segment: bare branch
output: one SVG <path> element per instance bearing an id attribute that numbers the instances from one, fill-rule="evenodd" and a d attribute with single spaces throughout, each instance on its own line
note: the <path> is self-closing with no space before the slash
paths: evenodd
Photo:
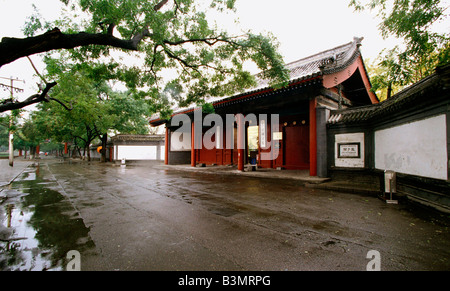
<path id="1" fill-rule="evenodd" d="M 155 78 L 156 81 L 157 79 L 157 75 L 155 71 L 154 70 L 154 65 L 156 60 L 156 56 L 158 53 L 158 49 L 159 45 L 155 45 L 154 48 L 153 52 L 153 56 L 151 65 L 150 70 Z"/>
<path id="2" fill-rule="evenodd" d="M 200 74 L 202 73 L 198 70 L 199 66 L 197 65 L 190 64 L 185 60 L 181 58 L 174 53 L 169 49 L 166 47 L 164 47 L 164 50 L 169 57 L 173 59 L 178 61 L 182 66 L 184 68 L 189 68 L 195 71 Z"/>
<path id="3" fill-rule="evenodd" d="M 226 38 L 218 36 L 218 37 L 201 38 L 197 38 L 187 39 L 175 41 L 165 40 L 163 41 L 164 43 L 169 45 L 174 46 L 180 45 L 188 43 L 202 42 L 210 46 L 213 46 L 220 42 L 222 42 L 237 46 L 239 44 L 231 40 L 233 38 Z M 234 38 L 238 38 L 242 36 L 235 36 L 237 37 L 232 37 Z"/>
<path id="4" fill-rule="evenodd" d="M 54 101 L 55 101 L 61 105 L 67 110 L 69 111 L 73 110 L 73 106 L 72 103 L 70 108 L 67 106 L 61 101 L 55 98 L 49 97 L 47 99 L 47 97 L 42 100 L 47 102 L 51 100 Z M 36 73 L 41 79 L 44 83 L 49 84 L 43 76 L 37 69 L 33 62 L 29 56 L 27 56 L 28 59 Z M 41 88 L 41 86 L 42 85 L 38 84 L 39 88 Z"/>
<path id="5" fill-rule="evenodd" d="M 58 83 L 54 82 L 52 83 L 48 83 L 41 94 L 36 94 L 31 96 L 24 101 L 21 102 L 17 101 L 12 101 L 1 104 L 0 105 L 0 112 L 5 112 L 5 111 L 18 109 L 37 103 L 41 102 L 46 100 L 46 97 L 48 93 L 53 87 L 57 85 L 57 84 Z"/>
<path id="6" fill-rule="evenodd" d="M 55 98 L 49 97 L 48 100 L 50 100 L 54 101 L 58 103 L 62 106 L 67 110 L 69 111 L 73 110 L 73 105 L 71 102 L 70 107 L 70 108 L 61 101 Z"/>
<path id="7" fill-rule="evenodd" d="M 154 6 L 154 11 L 159 11 L 162 7 L 168 3 L 168 0 L 163 0 L 161 1 L 157 4 Z"/>
<path id="8" fill-rule="evenodd" d="M 27 56 L 28 59 L 31 65 L 35 71 L 36 73 L 40 78 L 43 82 L 47 84 L 48 83 L 43 76 L 37 69 L 33 62 L 29 56 Z"/>

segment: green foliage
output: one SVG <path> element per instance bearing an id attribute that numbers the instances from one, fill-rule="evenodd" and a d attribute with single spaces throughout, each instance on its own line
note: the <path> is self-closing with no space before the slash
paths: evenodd
<path id="1" fill-rule="evenodd" d="M 10 119 L 8 115 L 0 115 L 0 128 L 8 128 L 9 126 L 9 121 Z"/>
<path id="2" fill-rule="evenodd" d="M 389 50 L 385 50 L 380 56 L 379 66 L 383 71 L 371 80 L 376 88 L 385 88 L 391 86 L 405 86 L 413 83 L 433 73 L 436 66 L 450 62 L 449 53 L 449 32 L 439 33 L 433 31 L 433 24 L 444 21 L 449 16 L 445 14 L 446 7 L 443 7 L 440 0 L 368 0 L 361 4 L 361 1 L 351 0 L 349 4 L 359 11 L 366 9 L 377 11 L 377 15 L 381 21 L 379 28 L 381 35 L 385 38 L 392 36 L 403 40 L 403 47 L 397 46 Z"/>
<path id="3" fill-rule="evenodd" d="M 52 93 L 52 97 L 57 99 L 66 104 L 70 104 L 72 110 L 68 111 L 57 103 L 47 103 L 42 105 L 39 112 L 34 115 L 35 122 L 39 125 L 41 132 L 46 132 L 53 140 L 61 142 L 78 139 L 87 147 L 93 139 L 112 131 L 134 134 L 144 134 L 148 132 L 147 117 L 149 113 L 149 108 L 144 99 L 137 97 L 131 93 L 114 92 L 108 85 L 106 74 L 97 66 L 89 67 L 86 63 L 81 66 L 77 65 L 69 66 L 65 72 L 63 68 L 54 71 L 59 71 L 58 85 Z M 47 59 L 48 63 L 55 64 L 53 60 Z"/>
<path id="4" fill-rule="evenodd" d="M 212 104 L 210 103 L 206 103 L 202 105 L 202 110 L 203 114 L 210 114 L 215 113 L 215 110 Z"/>
<path id="5" fill-rule="evenodd" d="M 21 149 L 34 148 L 46 139 L 39 130 L 36 123 L 31 119 L 27 119 L 21 127 L 15 132 L 14 139 L 14 149 Z"/>
<path id="6" fill-rule="evenodd" d="M 2 148 L 4 150 L 8 148 L 8 139 L 9 135 L 8 128 L 7 126 L 3 126 L 2 118 L 0 115 L 0 148 Z M 2 151 L 1 149 L 0 152 Z"/>
<path id="7" fill-rule="evenodd" d="M 236 0 L 209 0 L 210 5 L 205 7 L 193 0 L 180 0 L 164 2 L 160 0 L 141 1 L 129 0 L 61 0 L 67 6 L 67 10 L 60 20 L 55 23 L 61 30 L 70 33 L 80 32 L 106 34 L 114 32 L 114 36 L 126 40 L 132 40 L 141 34 L 146 35 L 139 44 L 139 52 L 132 55 L 128 52 L 118 60 L 112 46 L 95 46 L 91 45 L 69 50 L 70 54 L 65 56 L 73 64 L 84 66 L 87 62 L 93 70 L 92 74 L 101 78 L 119 81 L 143 98 L 155 101 L 150 107 L 161 112 L 169 112 L 172 102 L 159 102 L 166 85 L 176 83 L 181 89 L 176 101 L 181 106 L 197 103 L 210 96 L 219 97 L 233 94 L 255 84 L 254 77 L 244 70 L 243 64 L 249 61 L 254 62 L 263 72 L 262 76 L 270 80 L 272 85 L 279 87 L 285 85 L 289 77 L 281 56 L 277 51 L 276 41 L 273 36 L 254 35 L 249 32 L 238 36 L 230 36 L 209 23 L 206 11 L 211 8 L 220 11 L 234 11 Z M 38 25 L 43 21 L 36 13 L 26 26 L 29 34 L 35 34 L 39 29 L 44 30 L 44 25 Z M 48 63 L 48 70 L 50 75 L 56 74 L 54 64 Z M 160 8 L 155 9 L 159 3 L 164 4 Z M 128 62 L 139 63 L 136 65 L 127 64 Z M 73 13 L 81 17 L 72 17 Z M 58 57 L 54 62 L 59 63 Z"/>
<path id="8" fill-rule="evenodd" d="M 255 63 L 262 72 L 260 77 L 268 79 L 275 88 L 285 86 L 289 76 L 273 36 L 256 35 L 248 32 L 238 36 L 232 36 L 208 22 L 207 9 L 213 9 L 222 12 L 235 10 L 235 0 L 209 0 L 208 6 L 204 6 L 193 0 L 166 1 L 162 0 L 137 1 L 133 0 L 61 0 L 66 6 L 59 20 L 51 23 L 43 20 L 37 8 L 24 27 L 24 33 L 28 36 L 35 36 L 57 26 L 69 39 L 71 34 L 98 35 L 108 36 L 116 42 L 137 42 L 137 52 L 117 48 L 114 44 L 106 45 L 81 45 L 74 49 L 48 53 L 44 58 L 46 65 L 45 80 L 55 80 L 58 84 L 48 95 L 52 101 L 42 103 L 20 130 L 20 142 L 34 145 L 48 139 L 55 144 L 72 141 L 87 148 L 95 138 L 113 133 L 145 134 L 148 129 L 148 117 L 158 111 L 163 119 L 171 116 L 173 105 L 186 106 L 194 103 L 201 105 L 206 112 L 213 112 L 211 104 L 205 102 L 206 98 L 230 95 L 255 85 L 255 77 L 244 69 L 244 64 L 249 61 Z M 127 91 L 121 92 L 112 89 L 113 84 L 125 86 Z"/>
<path id="9" fill-rule="evenodd" d="M 389 93 L 388 90 L 391 90 L 391 93 L 400 91 L 403 87 L 394 83 L 390 83 L 387 81 L 395 79 L 396 76 L 389 75 L 391 71 L 383 65 L 385 63 L 379 61 L 373 63 L 369 61 L 366 61 L 366 67 L 368 71 L 369 76 L 371 76 L 372 91 L 376 94 L 379 100 L 382 101 L 386 100 Z"/>

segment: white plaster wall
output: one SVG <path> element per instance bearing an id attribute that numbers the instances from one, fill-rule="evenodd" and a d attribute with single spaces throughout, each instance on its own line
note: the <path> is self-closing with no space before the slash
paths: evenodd
<path id="1" fill-rule="evenodd" d="M 159 159 L 163 161 L 165 160 L 165 146 L 160 146 L 160 157 Z"/>
<path id="2" fill-rule="evenodd" d="M 173 151 L 190 151 L 191 149 L 191 133 L 181 132 L 180 130 L 173 132 L 172 131 L 170 142 L 171 146 L 170 150 Z"/>
<path id="3" fill-rule="evenodd" d="M 364 138 L 364 133 L 351 133 L 347 134 L 337 134 L 335 137 L 335 166 L 338 167 L 363 168 L 365 161 L 364 156 L 365 151 Z M 339 158 L 339 149 L 337 145 L 341 143 L 360 143 L 360 158 Z"/>
<path id="4" fill-rule="evenodd" d="M 120 145 L 119 147 L 118 145 L 117 156 L 118 160 L 122 160 L 124 158 L 127 160 L 157 160 L 157 146 L 124 146 Z"/>
<path id="5" fill-rule="evenodd" d="M 444 114 L 434 117 L 375 132 L 375 168 L 382 170 L 392 170 L 401 173 L 409 174 L 439 179 L 447 180 L 447 140 L 446 117 Z"/>

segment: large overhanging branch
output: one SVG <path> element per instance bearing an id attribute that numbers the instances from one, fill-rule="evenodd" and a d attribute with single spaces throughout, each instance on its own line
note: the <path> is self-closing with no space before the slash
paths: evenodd
<path id="1" fill-rule="evenodd" d="M 62 33 L 57 27 L 39 36 L 24 38 L 12 38 L 4 37 L 0 43 L 0 67 L 10 63 L 20 58 L 53 50 L 64 49 L 72 49 L 78 47 L 92 45 L 103 45 L 137 52 L 139 43 L 146 37 L 151 35 L 148 28 L 144 28 L 130 39 L 121 39 L 113 36 L 113 31 L 116 25 L 110 23 L 106 33 L 86 33 L 82 32 L 75 34 L 68 34 Z M 162 0 L 153 7 L 154 11 L 158 11 L 168 3 L 168 0 Z"/>
<path id="2" fill-rule="evenodd" d="M 53 50 L 64 49 L 72 49 L 78 47 L 92 45 L 104 45 L 128 50 L 137 51 L 139 43 L 147 36 L 150 35 L 148 29 L 144 29 L 129 40 L 123 40 L 112 35 L 112 29 L 108 29 L 108 33 L 96 33 L 92 34 L 88 33 L 68 34 L 63 33 L 57 28 L 38 36 L 26 38 L 3 38 L 0 44 L 0 67 L 4 65 L 12 62 L 20 58 Z M 109 27 L 113 28 L 113 24 Z"/>
<path id="3" fill-rule="evenodd" d="M 154 6 L 154 10 L 157 11 L 159 11 L 162 7 L 168 3 L 168 0 L 163 0 L 161 1 L 157 4 Z"/>
<path id="4" fill-rule="evenodd" d="M 46 97 L 48 93 L 53 87 L 57 85 L 56 81 L 51 83 L 48 83 L 42 92 L 43 93 L 33 95 L 23 101 L 19 101 L 7 100 L 3 101 L 3 103 L 0 103 L 0 113 L 6 111 L 20 109 L 24 107 L 44 101 L 48 101 Z"/>

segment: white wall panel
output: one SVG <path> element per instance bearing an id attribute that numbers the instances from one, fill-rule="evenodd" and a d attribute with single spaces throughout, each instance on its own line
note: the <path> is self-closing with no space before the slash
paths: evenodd
<path id="1" fill-rule="evenodd" d="M 182 133 L 180 129 L 176 131 L 171 133 L 171 137 L 170 141 L 171 145 L 170 151 L 190 151 L 191 149 L 191 133 L 189 132 L 183 132 Z"/>
<path id="2" fill-rule="evenodd" d="M 160 160 L 164 161 L 165 159 L 165 146 L 160 146 Z"/>
<path id="3" fill-rule="evenodd" d="M 118 148 L 118 152 L 117 154 L 118 160 L 122 160 L 124 158 L 127 160 L 157 160 L 157 146 L 127 146 L 119 145 Z"/>
<path id="4" fill-rule="evenodd" d="M 409 174 L 439 179 L 447 180 L 447 171 L 448 167 L 447 154 L 447 139 L 446 118 L 445 114 L 430 118 L 394 127 L 388 129 L 380 130 L 375 132 L 375 168 L 382 170 L 392 170 L 401 173 Z"/>
<path id="5" fill-rule="evenodd" d="M 365 160 L 365 154 L 364 133 L 351 133 L 347 134 L 337 134 L 335 137 L 335 166 L 337 167 L 364 168 Z M 359 157 L 355 158 L 344 158 L 339 156 L 340 150 L 340 145 L 344 145 L 346 144 L 358 144 L 359 150 Z"/>

